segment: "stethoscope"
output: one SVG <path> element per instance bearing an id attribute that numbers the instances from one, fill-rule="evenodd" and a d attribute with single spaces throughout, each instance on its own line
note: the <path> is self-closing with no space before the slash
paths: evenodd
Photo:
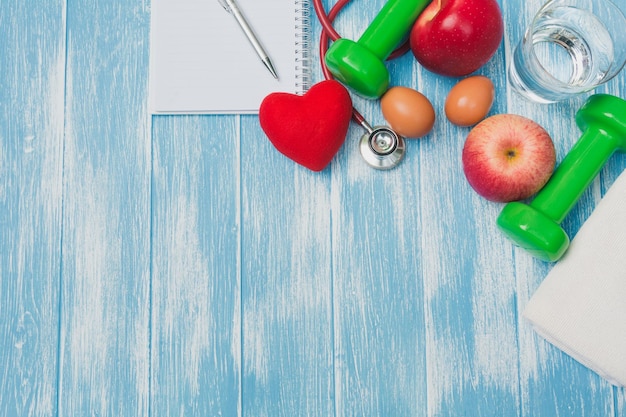
<path id="1" fill-rule="evenodd" d="M 361 155 L 367 164 L 376 169 L 390 169 L 398 165 L 404 157 L 406 149 L 405 139 L 388 126 L 371 126 L 359 112 L 353 106 L 352 113 L 352 119 L 365 129 L 366 133 L 361 138 L 359 142 L 359 148 Z M 341 37 L 334 28 L 332 23 L 340 11 L 351 0 L 339 0 L 331 9 L 327 15 L 320 0 L 313 0 L 314 9 L 322 27 L 322 32 L 320 38 L 320 58 L 323 75 L 327 79 L 333 79 L 332 75 L 326 66 L 324 60 L 330 41 L 335 41 Z M 388 59 L 392 59 L 401 56 L 410 49 L 407 41 L 390 55 Z"/>

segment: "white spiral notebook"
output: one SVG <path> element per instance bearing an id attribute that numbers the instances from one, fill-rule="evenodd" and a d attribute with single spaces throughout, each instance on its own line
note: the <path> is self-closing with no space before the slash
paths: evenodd
<path id="1" fill-rule="evenodd" d="M 152 113 L 171 114 L 218 114 L 257 113 L 263 98 L 270 93 L 279 91 L 284 92 L 301 93 L 307 89 L 307 58 L 309 0 L 238 0 L 239 7 L 266 50 L 271 59 L 279 78 L 275 79 L 263 64 L 234 18 L 222 6 L 219 0 L 153 0 L 151 7 L 150 65 L 150 105 Z"/>

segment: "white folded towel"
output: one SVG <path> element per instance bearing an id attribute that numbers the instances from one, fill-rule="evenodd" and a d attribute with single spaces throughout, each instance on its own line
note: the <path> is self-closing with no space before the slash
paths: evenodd
<path id="1" fill-rule="evenodd" d="M 626 172 L 623 172 L 614 183 L 575 236 L 563 258 L 553 267 L 525 308 L 524 317 L 530 321 L 537 333 L 575 359 L 596 372 L 614 385 L 626 386 Z"/>

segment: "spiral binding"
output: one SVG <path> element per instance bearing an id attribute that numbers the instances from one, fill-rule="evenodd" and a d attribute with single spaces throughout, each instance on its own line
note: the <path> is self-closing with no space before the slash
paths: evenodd
<path id="1" fill-rule="evenodd" d="M 296 0 L 296 13 L 295 26 L 297 37 L 295 44 L 296 94 L 303 94 L 309 89 L 311 84 L 310 48 L 310 0 Z"/>

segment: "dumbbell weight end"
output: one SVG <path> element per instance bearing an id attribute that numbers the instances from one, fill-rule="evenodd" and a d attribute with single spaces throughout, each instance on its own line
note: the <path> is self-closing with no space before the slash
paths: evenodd
<path id="1" fill-rule="evenodd" d="M 331 49 L 326 54 L 325 61 L 328 68 L 335 78 L 344 84 L 349 86 L 365 98 L 375 99 L 381 96 L 387 90 L 389 83 L 389 72 L 382 60 L 356 42 L 345 38 L 341 38 L 334 42 Z"/>

